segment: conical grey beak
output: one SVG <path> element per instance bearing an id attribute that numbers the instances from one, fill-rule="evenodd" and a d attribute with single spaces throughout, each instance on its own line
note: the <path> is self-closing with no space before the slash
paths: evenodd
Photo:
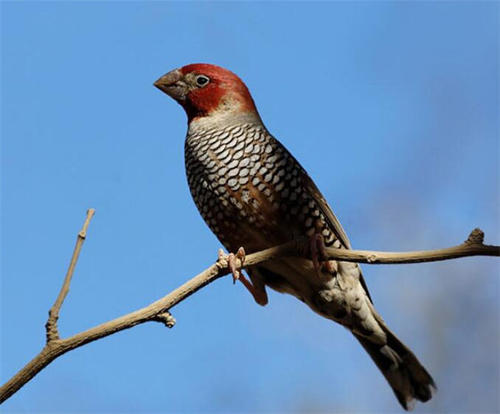
<path id="1" fill-rule="evenodd" d="M 161 77 L 153 85 L 177 101 L 184 101 L 187 93 L 188 89 L 187 85 L 182 81 L 183 77 L 182 73 L 177 68 Z"/>

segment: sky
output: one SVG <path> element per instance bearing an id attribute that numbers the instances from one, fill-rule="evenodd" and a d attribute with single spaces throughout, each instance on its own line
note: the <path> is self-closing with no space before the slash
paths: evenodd
<path id="1" fill-rule="evenodd" d="M 340 219 L 355 249 L 399 251 L 439 248 L 459 244 L 475 226 L 485 231 L 487 244 L 499 244 L 499 4 L 495 2 L 63 2 L 2 2 L 1 7 L 1 280 L 0 381 L 5 382 L 44 347 L 46 315 L 59 290 L 87 207 L 97 209 L 59 320 L 63 338 L 151 303 L 213 263 L 220 245 L 203 222 L 190 197 L 184 172 L 183 149 L 187 120 L 180 106 L 152 86 L 156 79 L 172 69 L 194 62 L 216 63 L 235 72 L 247 83 L 267 128 L 282 141 L 309 172 Z M 257 306 L 242 285 L 223 277 L 172 309 L 177 324 L 171 331 L 157 323 L 144 324 L 77 349 L 55 360 L 0 408 L 2 413 L 342 413 L 385 413 L 402 411 L 382 375 L 347 330 L 318 316 L 294 298 L 271 291 L 267 307 Z M 414 351 L 436 380 L 438 391 L 431 403 L 416 405 L 416 413 L 447 412 L 491 413 L 500 411 L 500 288 L 498 259 L 475 257 L 437 263 L 362 267 L 375 305 L 393 331 Z"/>

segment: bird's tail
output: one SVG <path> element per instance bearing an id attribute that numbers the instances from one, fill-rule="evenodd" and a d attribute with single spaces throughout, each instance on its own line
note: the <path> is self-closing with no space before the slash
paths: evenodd
<path id="1" fill-rule="evenodd" d="M 430 400 L 436 388 L 434 381 L 428 372 L 421 364 L 411 350 L 400 341 L 390 330 L 385 324 L 378 314 L 377 321 L 385 333 L 387 339 L 386 344 L 382 345 L 372 342 L 369 338 L 354 334 L 358 340 L 371 357 L 386 379 L 393 390 L 398 400 L 405 410 L 412 410 L 416 400 L 424 402 Z"/>

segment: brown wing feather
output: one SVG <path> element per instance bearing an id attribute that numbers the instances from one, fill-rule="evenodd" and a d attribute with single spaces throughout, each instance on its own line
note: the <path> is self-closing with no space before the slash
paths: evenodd
<path id="1" fill-rule="evenodd" d="M 303 169 L 302 182 L 304 187 L 309 194 L 314 198 L 331 229 L 340 241 L 344 248 L 351 249 L 351 244 L 342 226 L 330 207 L 328 203 L 319 190 L 313 181 Z M 373 302 L 360 268 L 360 281 L 371 302 Z"/>
<path id="2" fill-rule="evenodd" d="M 325 199 L 315 184 L 309 176 L 304 170 L 303 172 L 302 181 L 303 185 L 306 190 L 313 198 L 319 206 L 321 211 L 325 217 L 331 229 L 335 234 L 343 246 L 347 249 L 351 249 L 350 242 L 342 226 Z"/>

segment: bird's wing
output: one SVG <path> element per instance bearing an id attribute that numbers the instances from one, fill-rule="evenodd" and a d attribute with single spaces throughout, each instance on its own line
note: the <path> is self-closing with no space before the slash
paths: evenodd
<path id="1" fill-rule="evenodd" d="M 313 181 L 303 169 L 303 174 L 302 181 L 304 188 L 308 194 L 310 194 L 316 202 L 320 210 L 324 216 L 330 228 L 334 233 L 343 246 L 348 249 L 351 249 L 351 245 L 349 240 L 342 226 L 330 207 L 328 203 L 323 196 Z"/>
<path id="2" fill-rule="evenodd" d="M 330 207 L 328 203 L 323 196 L 313 181 L 306 172 L 302 168 L 302 182 L 305 189 L 313 198 L 316 202 L 320 210 L 324 216 L 329 226 L 345 249 L 351 249 L 351 244 L 342 226 Z M 359 267 L 360 282 L 371 302 L 373 302 L 360 268 Z"/>

